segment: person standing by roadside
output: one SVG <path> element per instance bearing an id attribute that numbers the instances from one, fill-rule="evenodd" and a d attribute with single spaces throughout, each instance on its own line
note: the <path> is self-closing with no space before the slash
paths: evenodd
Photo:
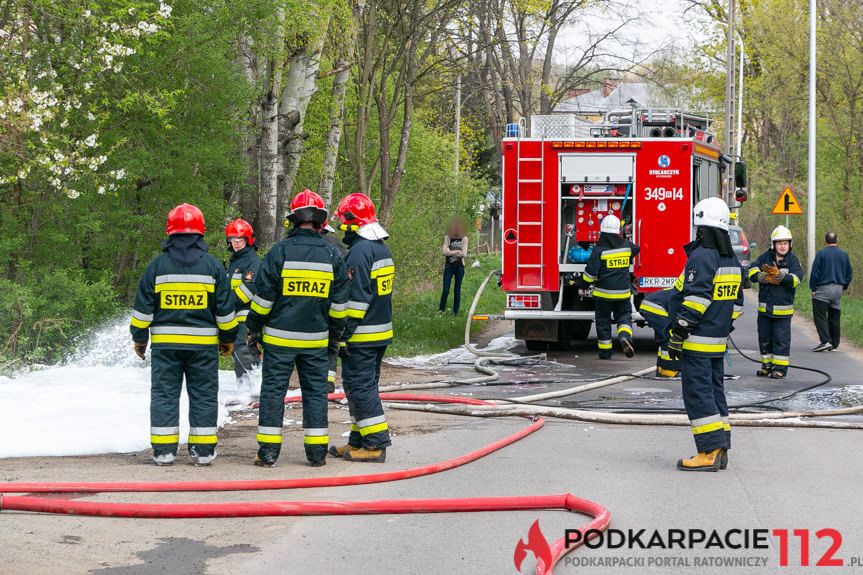
<path id="1" fill-rule="evenodd" d="M 255 280 L 261 265 L 261 260 L 257 253 L 253 228 L 248 222 L 238 218 L 229 223 L 226 227 L 225 233 L 231 255 L 228 265 L 228 274 L 235 304 L 235 312 L 239 325 L 237 340 L 245 343 L 247 332 L 245 322 L 250 310 L 250 303 L 254 296 Z M 252 354 L 246 345 L 238 345 L 233 348 L 232 356 L 238 389 L 250 388 L 249 374 L 251 370 L 260 366 L 260 357 Z"/>
<path id="2" fill-rule="evenodd" d="M 461 286 L 465 271 L 465 261 L 468 249 L 468 238 L 465 233 L 465 227 L 462 221 L 454 218 L 449 225 L 448 232 L 444 239 L 442 252 L 445 257 L 445 265 L 443 275 L 443 288 L 439 308 L 440 313 L 446 311 L 446 306 L 453 277 L 455 280 L 453 291 L 453 315 L 459 315 Z"/>
<path id="3" fill-rule="evenodd" d="M 848 288 L 852 280 L 852 269 L 848 254 L 837 246 L 838 238 L 836 232 L 830 231 L 825 234 L 825 247 L 816 254 L 810 275 L 809 286 L 812 293 L 813 316 L 820 342 L 812 351 L 818 352 L 827 351 L 834 351 L 838 348 L 840 340 L 841 297 L 843 291 Z"/>
<path id="4" fill-rule="evenodd" d="M 170 211 L 167 221 L 167 240 L 162 242 L 163 253 L 155 257 L 147 267 L 139 283 L 133 308 L 130 328 L 136 353 L 143 361 L 148 341 L 152 344 L 151 359 L 151 393 L 150 412 L 153 461 L 160 466 L 173 464 L 178 450 L 179 436 L 179 402 L 184 376 L 189 399 L 189 451 L 196 466 L 209 466 L 216 456 L 218 405 L 218 354 L 230 356 L 238 328 L 228 282 L 222 264 L 213 256 L 207 253 L 208 246 L 204 241 L 205 226 L 203 214 L 197 207 L 183 203 Z"/>

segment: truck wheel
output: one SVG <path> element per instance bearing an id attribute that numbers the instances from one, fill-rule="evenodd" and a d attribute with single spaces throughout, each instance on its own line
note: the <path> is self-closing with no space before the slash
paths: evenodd
<path id="1" fill-rule="evenodd" d="M 536 340 L 525 340 L 525 344 L 528 351 L 546 351 L 548 346 L 548 342 Z"/>
<path id="2" fill-rule="evenodd" d="M 577 320 L 572 322 L 571 337 L 574 340 L 584 340 L 588 338 L 592 325 L 592 321 L 588 320 Z"/>

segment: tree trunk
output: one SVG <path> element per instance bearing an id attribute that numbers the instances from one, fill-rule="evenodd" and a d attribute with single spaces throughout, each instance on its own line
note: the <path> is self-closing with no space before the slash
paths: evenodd
<path id="1" fill-rule="evenodd" d="M 261 153 L 259 218 L 256 236 L 265 249 L 280 239 L 277 229 L 278 187 L 278 177 L 281 172 L 281 158 L 278 147 L 278 107 L 281 90 L 283 70 L 282 58 L 274 57 L 269 60 L 267 66 L 267 90 L 261 103 Z M 278 22 L 275 38 L 275 46 L 284 46 L 284 9 L 280 7 L 276 9 Z"/>

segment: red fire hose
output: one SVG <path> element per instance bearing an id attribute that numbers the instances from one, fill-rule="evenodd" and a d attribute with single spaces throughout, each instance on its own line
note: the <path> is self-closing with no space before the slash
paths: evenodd
<path id="1" fill-rule="evenodd" d="M 538 419 L 525 428 L 468 454 L 434 464 L 401 471 L 352 476 L 264 480 L 122 483 L 118 482 L 86 483 L 0 483 L 0 511 L 21 511 L 100 516 L 148 518 L 212 518 L 266 516 L 353 515 L 397 513 L 434 513 L 562 509 L 591 515 L 595 518 L 579 529 L 583 534 L 589 530 L 604 530 L 610 522 L 610 513 L 604 506 L 570 495 L 427 499 L 378 501 L 254 502 L 187 504 L 118 503 L 65 500 L 24 496 L 2 496 L 4 492 L 79 493 L 108 492 L 254 490 L 354 485 L 392 481 L 436 473 L 466 464 L 531 434 L 544 425 L 544 420 Z M 490 403 L 481 400 L 460 397 L 393 393 L 380 395 L 383 399 L 474 404 Z M 553 566 L 563 555 L 573 550 L 577 545 L 566 546 L 563 537 L 550 544 L 551 561 L 549 566 L 538 556 L 536 573 L 540 575 L 551 575 Z M 340 399 L 344 394 L 330 394 L 330 399 Z"/>

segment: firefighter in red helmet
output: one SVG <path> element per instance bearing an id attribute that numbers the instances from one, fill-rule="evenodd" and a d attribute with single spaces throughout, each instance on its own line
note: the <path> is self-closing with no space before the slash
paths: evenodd
<path id="1" fill-rule="evenodd" d="M 325 465 L 328 445 L 327 396 L 328 349 L 333 341 L 336 345 L 344 324 L 349 286 L 349 281 L 344 261 L 332 245 L 323 240 L 318 230 L 324 224 L 327 214 L 319 194 L 306 190 L 295 196 L 291 202 L 286 224 L 291 226 L 286 238 L 270 248 L 263 261 L 256 282 L 256 291 L 246 323 L 248 331 L 247 344 L 254 349 L 262 342 L 264 351 L 257 437 L 259 447 L 255 459 L 255 465 L 270 467 L 274 465 L 281 451 L 284 401 L 291 373 L 296 365 L 302 395 L 305 454 L 311 466 Z"/>
<path id="2" fill-rule="evenodd" d="M 179 440 L 179 401 L 184 375 L 189 399 L 189 451 L 195 465 L 209 465 L 216 456 L 218 401 L 218 353 L 227 357 L 231 352 L 238 328 L 228 281 L 221 263 L 207 252 L 208 246 L 203 239 L 205 227 L 203 214 L 197 207 L 183 203 L 169 212 L 166 231 L 169 238 L 161 243 L 163 252 L 150 262 L 139 283 L 132 313 L 131 328 L 135 351 L 143 361 L 149 340 L 151 344 L 151 441 L 156 465 L 171 465 L 177 453 Z"/>
<path id="3" fill-rule="evenodd" d="M 336 213 L 345 231 L 344 242 L 349 246 L 346 262 L 351 278 L 350 296 L 347 305 L 347 319 L 340 343 L 340 354 L 342 358 L 342 379 L 350 410 L 352 425 L 347 445 L 331 448 L 329 453 L 350 461 L 385 462 L 386 449 L 391 443 L 388 426 L 379 396 L 378 387 L 382 358 L 393 337 L 391 295 L 393 288 L 394 266 L 391 253 L 384 241 L 389 235 L 377 221 L 373 201 L 363 194 L 355 193 L 347 196 L 340 203 Z"/>
<path id="4" fill-rule="evenodd" d="M 233 295 L 234 308 L 239 325 L 237 341 L 245 343 L 247 332 L 245 322 L 250 310 L 250 304 L 255 292 L 255 280 L 261 265 L 261 259 L 258 255 L 253 228 L 247 221 L 238 218 L 226 225 L 225 234 L 231 256 L 228 265 L 228 276 Z M 232 353 L 235 374 L 239 391 L 251 388 L 250 371 L 260 366 L 260 357 L 250 353 L 246 345 L 236 345 Z"/>

